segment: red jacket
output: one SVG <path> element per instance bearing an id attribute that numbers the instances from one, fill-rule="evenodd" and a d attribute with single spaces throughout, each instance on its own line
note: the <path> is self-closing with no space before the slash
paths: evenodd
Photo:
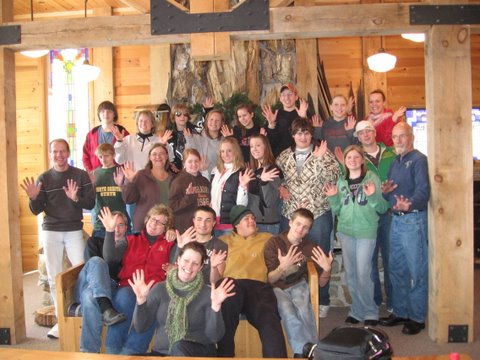
<path id="1" fill-rule="evenodd" d="M 128 280 L 137 269 L 143 269 L 145 276 L 145 283 L 148 284 L 152 279 L 156 283 L 165 280 L 166 276 L 165 272 L 162 268 L 162 265 L 168 263 L 171 248 L 175 245 L 175 241 L 169 242 L 166 240 L 164 235 L 160 235 L 151 246 L 145 235 L 145 231 L 142 231 L 140 234 L 127 236 L 127 240 L 128 246 L 123 256 L 122 264 L 122 268 L 119 274 L 119 286 L 128 286 Z"/>
<path id="2" fill-rule="evenodd" d="M 98 130 L 100 126 L 96 126 L 87 133 L 86 139 L 83 148 L 83 154 L 82 159 L 83 165 L 86 171 L 90 173 L 92 171 L 101 166 L 101 164 L 98 158 L 95 154 L 95 151 L 99 144 L 98 141 Z M 127 130 L 121 125 L 115 124 L 118 128 L 121 133 L 123 131 L 125 136 L 129 134 Z M 114 136 L 112 145 L 115 145 L 116 139 Z"/>

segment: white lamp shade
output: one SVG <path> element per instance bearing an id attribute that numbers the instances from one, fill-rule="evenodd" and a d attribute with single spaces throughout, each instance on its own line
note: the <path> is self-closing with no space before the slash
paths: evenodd
<path id="1" fill-rule="evenodd" d="M 386 72 L 394 68 L 397 60 L 396 56 L 386 53 L 382 48 L 378 53 L 371 56 L 367 58 L 367 61 L 369 69 L 376 72 Z"/>
<path id="2" fill-rule="evenodd" d="M 38 58 L 43 56 L 49 53 L 49 50 L 45 49 L 41 49 L 43 50 L 31 50 L 21 51 L 21 54 L 28 57 L 33 58 Z"/>
<path id="3" fill-rule="evenodd" d="M 408 33 L 406 34 L 401 34 L 402 39 L 403 38 L 411 41 L 420 43 L 425 41 L 425 34 L 423 33 Z"/>
<path id="4" fill-rule="evenodd" d="M 99 67 L 93 66 L 88 63 L 88 61 L 83 62 L 85 63 L 75 66 L 73 69 L 74 76 L 80 81 L 89 82 L 97 79 L 101 71 Z"/>

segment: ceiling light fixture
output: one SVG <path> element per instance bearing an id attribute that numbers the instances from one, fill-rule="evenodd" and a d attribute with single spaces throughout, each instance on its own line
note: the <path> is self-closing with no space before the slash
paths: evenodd
<path id="1" fill-rule="evenodd" d="M 85 61 L 81 64 L 74 67 L 73 71 L 77 77 L 81 81 L 88 82 L 96 80 L 99 76 L 101 70 L 99 67 L 91 65 L 88 60 L 87 55 Z M 87 18 L 87 4 L 88 0 L 85 0 L 84 6 L 85 14 L 85 18 Z"/>
<path id="2" fill-rule="evenodd" d="M 419 43 L 425 41 L 425 34 L 423 33 L 408 33 L 404 34 L 401 34 L 401 37 L 408 40 Z"/>
<path id="3" fill-rule="evenodd" d="M 377 72 L 386 72 L 393 69 L 395 66 L 397 58 L 393 55 L 386 52 L 383 46 L 383 37 L 381 37 L 381 47 L 376 54 L 372 55 L 367 58 L 367 63 L 370 70 Z"/>
<path id="4" fill-rule="evenodd" d="M 47 49 L 40 49 L 38 50 L 29 50 L 21 51 L 20 53 L 25 56 L 32 58 L 38 58 L 43 56 L 49 53 L 49 50 Z M 30 0 L 31 19 L 32 23 L 34 21 L 33 8 L 33 0 Z"/>

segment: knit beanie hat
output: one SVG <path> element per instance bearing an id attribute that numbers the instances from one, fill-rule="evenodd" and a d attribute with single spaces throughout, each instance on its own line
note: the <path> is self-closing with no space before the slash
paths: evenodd
<path id="1" fill-rule="evenodd" d="M 253 214 L 251 210 L 246 207 L 242 205 L 234 205 L 230 211 L 230 220 L 232 225 L 236 226 L 242 219 L 242 218 L 248 214 Z"/>

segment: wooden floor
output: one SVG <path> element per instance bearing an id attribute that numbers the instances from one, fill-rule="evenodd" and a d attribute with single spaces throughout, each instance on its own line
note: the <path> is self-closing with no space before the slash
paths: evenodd
<path id="1" fill-rule="evenodd" d="M 151 360 L 152 357 L 117 355 L 95 354 L 72 352 L 56 352 L 35 350 L 15 349 L 10 349 L 0 348 L 0 359 L 5 360 L 36 360 L 40 359 L 57 360 L 111 360 L 115 359 L 122 360 Z M 393 357 L 393 360 L 449 360 L 451 359 L 449 355 L 432 355 L 430 356 L 406 357 Z M 472 360 L 471 356 L 461 354 L 458 360 Z M 168 357 L 164 357 L 165 360 L 175 360 L 179 358 Z M 205 359 L 206 358 L 190 358 L 188 359 L 195 360 Z"/>

